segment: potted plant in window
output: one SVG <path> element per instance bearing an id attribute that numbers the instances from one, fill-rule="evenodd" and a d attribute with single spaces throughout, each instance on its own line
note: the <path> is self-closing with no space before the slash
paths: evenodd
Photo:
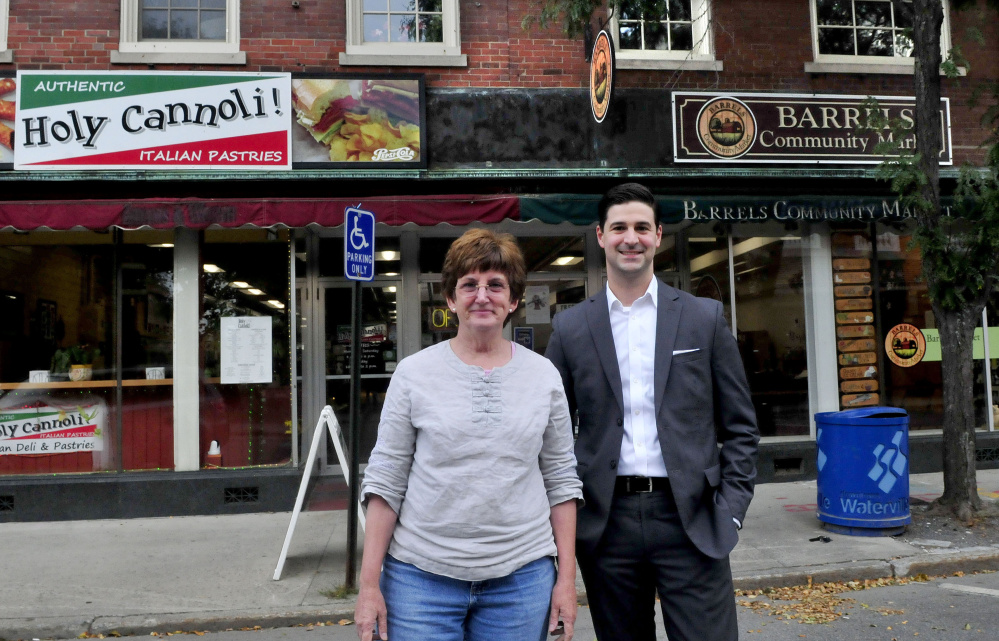
<path id="1" fill-rule="evenodd" d="M 99 348 L 84 344 L 79 344 L 66 348 L 56 350 L 52 358 L 51 367 L 53 374 L 64 374 L 68 372 L 68 378 L 72 381 L 84 381 L 91 380 L 93 373 L 93 360 L 101 354 Z"/>

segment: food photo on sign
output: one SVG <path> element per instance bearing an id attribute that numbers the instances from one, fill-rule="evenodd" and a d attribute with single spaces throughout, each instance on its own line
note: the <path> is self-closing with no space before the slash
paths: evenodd
<path id="1" fill-rule="evenodd" d="M 14 77 L 0 77 L 0 165 L 13 164 L 14 124 L 16 103 L 15 99 L 16 81 Z"/>
<path id="2" fill-rule="evenodd" d="M 296 165 L 327 166 L 333 164 L 355 165 L 359 163 L 390 166 L 426 167 L 425 128 L 422 115 L 424 90 L 422 76 L 372 76 L 337 75 L 327 76 L 292 77 L 292 95 L 295 117 L 293 128 L 293 160 Z"/>

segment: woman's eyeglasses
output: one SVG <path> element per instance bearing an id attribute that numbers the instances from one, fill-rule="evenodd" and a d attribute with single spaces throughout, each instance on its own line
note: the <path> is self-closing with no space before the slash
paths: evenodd
<path id="1" fill-rule="evenodd" d="M 506 283 L 501 281 L 493 281 L 483 284 L 479 284 L 472 281 L 460 283 L 457 287 L 458 292 L 467 296 L 476 296 L 480 288 L 485 288 L 488 294 L 501 294 L 508 291 L 508 287 Z"/>

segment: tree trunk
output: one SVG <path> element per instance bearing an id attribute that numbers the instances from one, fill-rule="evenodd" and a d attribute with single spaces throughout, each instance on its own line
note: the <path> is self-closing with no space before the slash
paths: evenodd
<path id="1" fill-rule="evenodd" d="M 942 0 L 913 0 L 911 12 L 920 18 L 913 20 L 915 117 L 916 149 L 919 156 L 919 166 L 927 179 L 921 187 L 920 193 L 925 202 L 925 209 L 921 208 L 918 223 L 933 225 L 941 214 L 939 178 L 939 155 L 942 145 L 940 104 L 941 94 L 940 68 L 942 63 L 941 44 L 941 31 L 943 20 Z"/>
<path id="2" fill-rule="evenodd" d="M 957 309 L 943 309 L 937 300 L 933 300 L 932 305 L 939 331 L 943 372 L 943 463 L 944 493 L 937 502 L 950 508 L 960 520 L 968 522 L 982 506 L 977 492 L 975 457 L 975 427 L 973 385 L 973 335 L 982 307 L 975 301 L 966 301 Z M 926 178 L 918 190 L 922 201 L 916 209 L 918 224 L 927 230 L 940 228 L 942 216 L 939 179 L 939 154 L 942 144 L 940 104 L 941 90 L 940 68 L 942 61 L 940 38 L 943 19 L 942 0 L 913 0 L 911 8 L 913 16 L 915 120 L 916 150 L 919 156 L 919 167 Z M 923 251 L 923 272 L 932 289 L 935 274 L 943 267 L 935 262 L 941 257 L 940 253 Z M 897 8 L 904 10 L 901 2 L 895 2 Z"/>
<path id="3" fill-rule="evenodd" d="M 935 303 L 933 307 L 939 331 L 942 356 L 942 365 L 947 371 L 943 372 L 943 461 L 944 491 L 938 502 L 950 508 L 961 521 L 968 522 L 981 507 L 981 500 L 977 492 L 975 453 L 976 442 L 973 389 L 973 335 L 980 314 L 971 309 L 957 311 L 940 309 Z"/>

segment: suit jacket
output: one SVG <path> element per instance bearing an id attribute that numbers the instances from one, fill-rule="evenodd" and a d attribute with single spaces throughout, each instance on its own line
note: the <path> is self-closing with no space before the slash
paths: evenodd
<path id="1" fill-rule="evenodd" d="M 739 540 L 734 517 L 743 522 L 754 491 L 759 434 L 747 379 L 736 342 L 724 318 L 721 303 L 676 290 L 659 281 L 658 290 L 656 342 L 654 377 L 656 420 L 662 455 L 683 526 L 693 543 L 708 556 L 719 559 L 727 556 Z M 578 513 L 577 544 L 591 553 L 599 542 L 608 521 L 623 436 L 623 406 L 621 380 L 610 322 L 606 288 L 597 294 L 554 317 L 552 338 L 545 354 L 561 372 L 571 411 L 578 411 L 579 432 L 575 448 L 578 475 L 583 482 L 585 504 Z"/>

